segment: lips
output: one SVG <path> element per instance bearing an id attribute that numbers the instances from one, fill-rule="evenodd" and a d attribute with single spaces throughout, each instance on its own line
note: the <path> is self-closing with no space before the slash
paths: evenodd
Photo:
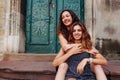
<path id="1" fill-rule="evenodd" d="M 66 25 L 70 25 L 71 23 L 71 21 L 69 20 L 65 20 L 64 23 Z"/>
<path id="2" fill-rule="evenodd" d="M 75 35 L 74 36 L 75 39 L 80 39 L 82 37 L 78 34 L 77 34 Z"/>
<path id="3" fill-rule="evenodd" d="M 64 22 L 65 24 L 69 23 L 70 20 L 65 20 Z"/>

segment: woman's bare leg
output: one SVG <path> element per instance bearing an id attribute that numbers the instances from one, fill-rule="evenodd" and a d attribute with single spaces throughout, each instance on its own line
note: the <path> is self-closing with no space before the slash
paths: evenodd
<path id="1" fill-rule="evenodd" d="M 100 66 L 102 65 L 92 65 L 92 69 L 94 72 L 96 76 L 96 79 L 99 80 L 107 80 L 107 78 L 104 72 L 102 67 Z"/>
<path id="2" fill-rule="evenodd" d="M 65 77 L 68 67 L 69 66 L 65 63 L 61 63 L 63 64 L 60 64 L 56 75 L 55 78 L 55 80 L 65 80 Z"/>

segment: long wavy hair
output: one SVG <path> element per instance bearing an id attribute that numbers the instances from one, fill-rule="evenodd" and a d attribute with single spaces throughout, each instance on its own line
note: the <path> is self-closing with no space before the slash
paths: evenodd
<path id="1" fill-rule="evenodd" d="M 57 31 L 57 35 L 61 34 L 60 33 L 64 36 L 66 40 L 68 40 L 69 32 L 67 28 L 64 24 L 62 20 L 62 16 L 63 12 L 68 11 L 70 14 L 72 18 L 72 24 L 77 21 L 80 21 L 76 14 L 71 10 L 65 9 L 67 10 L 63 10 L 60 14 L 58 26 Z"/>
<path id="2" fill-rule="evenodd" d="M 89 49 L 89 51 L 92 47 L 92 43 L 91 38 L 84 24 L 80 22 L 77 22 L 73 23 L 73 24 L 70 29 L 69 31 L 70 33 L 68 40 L 69 43 L 75 43 L 75 40 L 73 36 L 74 27 L 77 25 L 79 25 L 80 26 L 82 31 L 82 35 L 80 41 L 82 45 L 82 48 L 87 49 Z"/>

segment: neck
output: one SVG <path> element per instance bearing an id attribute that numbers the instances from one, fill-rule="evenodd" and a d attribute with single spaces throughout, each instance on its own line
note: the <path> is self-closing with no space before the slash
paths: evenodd
<path id="1" fill-rule="evenodd" d="M 69 31 L 70 30 L 70 26 L 67 26 L 67 30 Z"/>
<path id="2" fill-rule="evenodd" d="M 80 43 L 80 40 L 75 40 L 75 43 Z"/>
<path id="3" fill-rule="evenodd" d="M 67 25 L 68 32 L 70 29 L 71 25 L 70 25 L 68 27 Z"/>

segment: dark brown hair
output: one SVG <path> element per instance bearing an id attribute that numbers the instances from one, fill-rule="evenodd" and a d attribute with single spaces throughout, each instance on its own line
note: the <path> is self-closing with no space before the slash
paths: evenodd
<path id="1" fill-rule="evenodd" d="M 68 11 L 70 14 L 72 18 L 72 24 L 77 21 L 80 21 L 76 14 L 71 10 L 70 10 L 66 9 L 68 10 L 63 10 L 60 14 L 58 26 L 57 33 L 58 36 L 60 33 L 66 38 L 64 39 L 68 40 L 69 32 L 67 28 L 64 24 L 62 20 L 62 13 L 66 11 Z"/>

